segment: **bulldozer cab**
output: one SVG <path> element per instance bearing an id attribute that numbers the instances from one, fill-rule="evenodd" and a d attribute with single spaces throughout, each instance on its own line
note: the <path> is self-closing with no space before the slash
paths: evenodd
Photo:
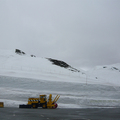
<path id="1" fill-rule="evenodd" d="M 46 95 L 40 95 L 40 103 L 44 103 L 48 101 L 47 100 Z"/>

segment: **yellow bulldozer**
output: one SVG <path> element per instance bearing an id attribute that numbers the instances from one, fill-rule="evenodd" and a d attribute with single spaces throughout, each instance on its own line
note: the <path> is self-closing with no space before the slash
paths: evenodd
<path id="1" fill-rule="evenodd" d="M 57 103 L 56 103 L 60 96 L 58 95 L 55 97 L 53 101 L 52 100 L 52 94 L 50 94 L 48 100 L 47 99 L 47 95 L 40 95 L 39 98 L 28 98 L 28 104 L 24 105 L 26 104 L 19 105 L 19 108 L 36 108 L 40 107 L 45 108 L 49 108 L 54 109 L 58 107 Z"/>

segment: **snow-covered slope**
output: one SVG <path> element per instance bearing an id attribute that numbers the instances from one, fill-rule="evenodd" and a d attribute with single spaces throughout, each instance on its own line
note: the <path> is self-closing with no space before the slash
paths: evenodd
<path id="1" fill-rule="evenodd" d="M 64 108 L 68 108 L 101 107 L 120 107 L 120 64 L 108 65 L 95 67 L 95 68 L 91 70 L 86 72 L 82 70 L 78 70 L 68 65 L 62 61 L 60 63 L 62 67 L 55 65 L 56 63 L 59 64 L 57 60 L 37 57 L 26 54 L 23 52 L 19 53 L 15 53 L 15 50 L 0 50 L 0 102 L 4 102 L 5 103 L 5 107 L 18 107 L 20 103 L 21 104 L 26 104 L 29 97 L 38 97 L 40 93 L 41 94 L 53 94 L 53 97 L 58 94 L 60 95 L 60 98 L 58 102 L 59 106 L 60 107 Z M 70 67 L 63 67 L 64 65 Z M 53 62 L 55 63 L 54 65 Z"/>
<path id="2" fill-rule="evenodd" d="M 55 60 L 50 58 L 32 57 L 30 56 L 32 55 L 25 54 L 25 53 L 21 51 L 21 53 L 16 53 L 16 50 L 0 50 L 0 75 L 11 76 L 18 77 L 31 78 L 48 80 L 57 81 L 76 82 L 88 84 L 98 84 L 111 85 L 115 85 L 119 86 L 120 84 L 120 63 L 112 65 L 110 65 L 98 66 L 86 72 L 80 69 L 81 70 L 78 70 L 72 67 L 66 63 L 62 61 Z M 56 63 L 58 64 L 59 61 L 62 66 L 62 67 L 56 65 Z M 65 66 L 67 65 L 69 67 L 63 67 L 65 65 Z"/>
<path id="3" fill-rule="evenodd" d="M 5 66 L 3 65 L 7 66 L 11 66 L 12 68 L 12 66 L 16 67 L 19 66 L 28 68 L 32 67 L 30 68 L 41 69 L 51 69 L 58 70 L 58 69 L 60 70 L 61 68 L 55 65 L 52 65 L 52 63 L 48 61 L 48 59 L 37 57 L 31 57 L 30 55 L 24 54 L 15 53 L 15 51 L 9 50 L 0 50 L 0 65 Z M 62 70 L 64 70 L 63 68 Z"/>
<path id="4" fill-rule="evenodd" d="M 21 54 L 15 52 L 15 50 L 0 50 L 0 75 L 5 75 L 9 76 L 22 77 L 28 78 L 43 79 L 57 81 L 67 81 L 72 82 L 74 78 L 75 77 L 76 77 L 76 81 L 79 81 L 79 76 L 83 74 L 85 72 L 82 70 L 78 70 L 70 66 L 66 68 L 65 67 L 61 67 L 57 65 L 53 64 L 53 62 L 48 59 L 39 57 L 31 57 L 31 55 L 26 54 L 23 52 L 19 53 Z M 66 63 L 62 61 L 61 63 L 63 64 L 63 63 L 67 65 Z M 53 58 L 52 60 L 54 60 Z M 57 62 L 59 62 L 58 60 Z M 25 54 L 22 54 L 23 53 Z"/>
<path id="5" fill-rule="evenodd" d="M 87 76 L 88 74 L 89 79 L 96 79 L 96 82 L 100 82 L 106 85 L 108 84 L 109 85 L 118 85 L 119 87 L 120 83 L 120 63 L 115 64 L 111 65 L 97 66 L 89 71 L 88 70 Z"/>

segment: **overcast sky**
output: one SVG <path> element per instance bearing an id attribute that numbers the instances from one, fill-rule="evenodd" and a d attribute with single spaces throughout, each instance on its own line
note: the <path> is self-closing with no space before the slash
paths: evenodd
<path id="1" fill-rule="evenodd" d="M 120 63 L 120 0 L 0 0 L 0 49 L 13 49 L 17 48 L 29 54 L 33 54 L 39 57 L 48 57 L 57 59 L 62 60 L 74 67 L 86 68 L 90 68 L 99 65 L 104 65 L 109 64 Z"/>

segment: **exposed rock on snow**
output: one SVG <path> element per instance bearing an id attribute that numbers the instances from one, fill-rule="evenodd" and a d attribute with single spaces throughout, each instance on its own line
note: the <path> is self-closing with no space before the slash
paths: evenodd
<path id="1" fill-rule="evenodd" d="M 15 53 L 19 54 L 20 55 L 25 55 L 25 52 L 22 51 L 18 49 L 15 49 Z"/>
<path id="2" fill-rule="evenodd" d="M 55 65 L 62 67 L 67 68 L 72 71 L 75 72 L 80 72 L 80 71 L 72 67 L 63 61 L 58 60 L 50 58 L 46 58 L 53 63 Z"/>
<path id="3" fill-rule="evenodd" d="M 35 55 L 31 55 L 31 57 L 37 57 Z"/>

